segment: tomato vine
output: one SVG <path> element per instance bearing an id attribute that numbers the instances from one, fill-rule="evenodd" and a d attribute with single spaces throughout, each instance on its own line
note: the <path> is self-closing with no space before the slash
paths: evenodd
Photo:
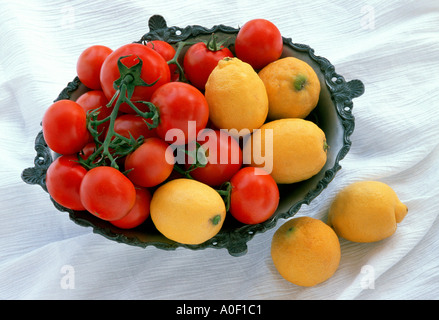
<path id="1" fill-rule="evenodd" d="M 119 170 L 119 167 L 116 160 L 132 152 L 143 143 L 143 136 L 135 140 L 131 134 L 129 139 L 114 131 L 114 124 L 119 112 L 120 104 L 126 103 L 139 115 L 145 119 L 152 119 L 152 124 L 145 121 L 150 129 L 157 127 L 159 120 L 159 114 L 157 109 L 152 103 L 145 101 L 137 101 L 135 102 L 146 104 L 149 108 L 150 112 L 143 112 L 138 109 L 131 100 L 135 86 L 153 86 L 159 79 L 154 82 L 149 84 L 142 80 L 140 76 L 143 64 L 142 60 L 138 57 L 138 63 L 129 68 L 120 61 L 128 56 L 119 57 L 118 64 L 120 78 L 115 81 L 114 85 L 117 89 L 113 97 L 105 107 L 109 108 L 113 108 L 111 114 L 106 118 L 99 120 L 97 118 L 100 112 L 99 108 L 87 113 L 87 126 L 97 147 L 93 153 L 86 159 L 80 158 L 79 162 L 87 169 L 106 164 L 109 162 L 112 167 Z M 110 121 L 103 143 L 99 138 L 102 132 L 98 132 L 97 127 L 101 124 Z"/>

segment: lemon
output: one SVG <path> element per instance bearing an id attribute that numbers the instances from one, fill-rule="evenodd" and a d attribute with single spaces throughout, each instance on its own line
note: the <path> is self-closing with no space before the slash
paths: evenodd
<path id="1" fill-rule="evenodd" d="M 280 275 L 288 281 L 297 285 L 307 287 L 314 286 L 327 280 L 335 273 L 338 268 L 340 262 L 341 254 L 339 239 L 333 230 L 321 220 L 309 217 L 298 217 L 287 221 L 277 230 L 273 236 L 271 246 L 271 255 L 273 263 Z"/>
<path id="2" fill-rule="evenodd" d="M 394 234 L 397 228 L 397 223 L 401 222 L 407 214 L 408 210 L 407 206 L 401 202 L 393 189 L 388 185 L 382 182 L 376 181 L 361 181 L 350 184 L 338 193 L 330 207 L 328 218 L 328 224 L 333 227 L 336 233 L 347 240 L 355 242 L 375 242 L 389 237 Z"/>
<path id="3" fill-rule="evenodd" d="M 312 67 L 304 61 L 293 57 L 287 57 L 275 61 L 266 66 L 259 72 L 259 76 L 265 84 L 269 102 L 269 107 L 268 118 L 272 120 L 284 118 L 305 118 L 317 105 L 321 89 L 320 82 L 316 73 Z"/>
<path id="4" fill-rule="evenodd" d="M 229 133 L 237 135 L 245 135 L 245 133 L 250 132 L 259 127 L 265 122 L 268 112 L 268 99 L 266 90 L 264 84 L 252 67 L 248 64 L 236 58 L 225 58 L 217 63 L 218 64 L 212 72 L 209 77 L 205 87 L 205 96 L 209 106 L 209 117 L 214 126 L 220 129 L 237 130 Z"/>
<path id="5" fill-rule="evenodd" d="M 275 120 L 265 123 L 260 129 L 255 131 L 249 139 L 244 143 L 243 152 L 244 160 L 252 166 L 263 167 L 274 179 L 279 184 L 294 183 L 308 179 L 318 173 L 326 163 L 328 146 L 326 142 L 325 133 L 314 123 L 307 120 L 296 118 Z"/>
<path id="6" fill-rule="evenodd" d="M 196 180 L 183 178 L 170 181 L 161 186 L 154 192 L 150 206 L 150 215 L 153 222 L 158 231 L 168 238 L 177 242 L 185 244 L 199 244 L 204 242 L 216 235 L 222 227 L 226 214 L 225 204 L 222 198 L 216 190 L 209 186 Z"/>

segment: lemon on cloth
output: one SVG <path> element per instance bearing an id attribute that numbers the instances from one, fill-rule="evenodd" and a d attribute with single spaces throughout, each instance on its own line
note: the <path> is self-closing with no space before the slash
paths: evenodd
<path id="1" fill-rule="evenodd" d="M 243 149 L 243 155 L 246 163 L 251 163 L 251 166 L 263 167 L 274 179 L 279 184 L 294 183 L 308 179 L 318 173 L 326 163 L 328 146 L 326 142 L 325 133 L 314 123 L 304 119 L 292 118 L 271 121 L 264 124 L 260 129 L 255 131 L 252 135 L 245 143 Z M 263 155 L 263 160 L 258 156 Z"/>
<path id="2" fill-rule="evenodd" d="M 329 209 L 328 222 L 339 236 L 354 242 L 375 242 L 386 238 L 394 234 L 397 228 L 397 223 L 401 222 L 407 214 L 408 210 L 407 206 L 401 202 L 393 189 L 388 185 L 382 182 L 376 181 L 361 181 L 350 184 L 339 192 L 335 198 Z"/>
<path id="3" fill-rule="evenodd" d="M 340 263 L 341 253 L 339 239 L 333 230 L 321 220 L 305 216 L 291 219 L 284 223 L 273 235 L 271 246 L 271 254 L 273 263 L 280 275 L 288 281 L 297 285 L 307 287 L 314 286 L 327 280 L 335 273 Z"/>
<path id="4" fill-rule="evenodd" d="M 287 57 L 275 61 L 266 66 L 259 72 L 259 76 L 262 80 L 266 88 L 269 102 L 269 107 L 268 118 L 272 120 L 284 118 L 305 118 L 316 106 L 318 102 L 321 88 L 317 74 L 311 66 L 302 60 L 292 57 Z"/>
<path id="5" fill-rule="evenodd" d="M 209 77 L 205 87 L 205 96 L 209 106 L 209 117 L 214 126 L 220 129 L 235 129 L 239 132 L 243 129 L 248 129 L 250 133 L 255 129 L 260 127 L 265 121 L 268 113 L 268 99 L 265 87 L 258 75 L 250 65 L 236 58 L 225 58 L 217 63 L 218 64 L 212 72 Z"/>
<path id="6" fill-rule="evenodd" d="M 222 227 L 226 214 L 226 208 L 223 200 L 219 193 L 211 187 L 198 181 L 184 178 L 180 178 L 168 182 L 159 187 L 154 193 L 150 205 L 150 215 L 153 222 L 158 231 L 168 238 L 177 242 L 185 244 L 199 244 L 204 242 L 216 235 Z"/>

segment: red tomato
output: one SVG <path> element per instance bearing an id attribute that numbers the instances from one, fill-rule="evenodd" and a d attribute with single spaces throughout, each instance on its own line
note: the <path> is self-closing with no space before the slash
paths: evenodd
<path id="1" fill-rule="evenodd" d="M 199 42 L 199 43 L 192 45 L 185 54 L 183 63 L 187 79 L 196 87 L 201 90 L 204 90 L 208 78 L 212 71 L 217 65 L 219 61 L 226 57 L 233 57 L 232 52 L 227 48 L 222 46 L 219 48 L 213 48 L 207 45 L 203 42 Z"/>
<path id="2" fill-rule="evenodd" d="M 245 167 L 235 174 L 230 181 L 232 186 L 230 201 L 230 213 L 239 221 L 246 224 L 255 224 L 263 222 L 270 218 L 278 207 L 279 201 L 279 189 L 273 178 L 262 169 L 255 167 Z"/>
<path id="3" fill-rule="evenodd" d="M 229 181 L 240 169 L 242 165 L 242 152 L 238 142 L 226 132 L 218 130 L 205 129 L 199 133 L 197 140 L 205 150 L 207 157 L 207 163 L 204 167 L 200 167 L 191 171 L 190 175 L 195 179 L 211 186 L 220 186 L 225 182 Z M 188 163 L 185 166 L 187 170 L 192 164 Z"/>
<path id="4" fill-rule="evenodd" d="M 180 144 L 185 144 L 196 139 L 198 132 L 206 127 L 209 115 L 209 108 L 206 100 L 203 94 L 195 87 L 186 83 L 180 82 L 172 82 L 162 86 L 156 90 L 151 98 L 151 102 L 156 106 L 159 111 L 160 118 L 160 122 L 156 130 L 158 136 L 169 143 Z M 175 129 L 169 133 L 167 138 L 167 134 L 170 129 Z"/>
<path id="5" fill-rule="evenodd" d="M 96 146 L 95 142 L 90 142 L 86 144 L 79 154 L 80 157 L 85 160 L 93 154 L 96 150 Z"/>
<path id="6" fill-rule="evenodd" d="M 108 101 L 102 90 L 94 90 L 83 93 L 76 101 L 84 110 L 86 113 L 93 110 L 99 108 L 99 114 L 96 120 L 101 120 L 106 118 L 106 117 L 110 116 L 112 109 L 107 107 Z M 98 130 L 101 134 L 99 138 L 102 142 L 105 138 L 104 134 L 109 124 L 109 121 L 107 121 L 98 126 Z"/>
<path id="7" fill-rule="evenodd" d="M 176 53 L 176 51 L 173 46 L 168 43 L 164 41 L 158 40 L 154 40 L 147 43 L 146 42 L 146 46 L 156 51 L 167 61 L 169 61 L 173 59 Z M 179 74 L 177 71 L 177 65 L 175 64 L 168 64 L 170 70 L 171 80 L 172 81 L 178 80 Z"/>
<path id="8" fill-rule="evenodd" d="M 90 213 L 106 221 L 118 220 L 124 217 L 133 207 L 136 199 L 136 192 L 133 184 L 123 173 L 112 167 L 100 166 L 89 170 L 84 177 L 80 187 L 80 197 L 83 205 Z"/>
<path id="9" fill-rule="evenodd" d="M 172 150 L 166 142 L 158 138 L 150 138 L 145 140 L 143 144 L 130 154 L 127 155 L 125 161 L 125 170 L 128 171 L 127 176 L 134 184 L 143 187 L 153 187 L 165 181 L 170 175 L 174 166 L 173 155 Z"/>
<path id="10" fill-rule="evenodd" d="M 89 141 L 90 134 L 89 133 L 86 126 L 86 113 L 82 107 L 76 102 L 69 100 L 59 100 L 51 105 L 46 111 L 42 120 L 42 127 L 45 140 L 50 149 L 59 154 L 74 154 L 80 151 Z"/>
<path id="11" fill-rule="evenodd" d="M 54 160 L 49 167 L 46 173 L 46 186 L 49 194 L 57 203 L 67 208 L 80 211 L 85 210 L 80 198 L 80 185 L 87 171 L 87 170 L 78 163 L 78 159 L 76 155 L 62 155 Z"/>
<path id="12" fill-rule="evenodd" d="M 138 115 L 130 114 L 122 114 L 115 119 L 114 126 L 114 131 L 119 134 L 127 138 L 130 138 L 130 134 L 137 140 L 141 135 L 146 139 L 152 137 L 158 137 L 154 129 L 149 129 L 145 121 L 149 122 L 151 123 L 150 119 L 146 119 Z"/>
<path id="13" fill-rule="evenodd" d="M 100 73 L 101 67 L 105 59 L 112 53 L 112 49 L 105 46 L 100 45 L 96 45 L 88 48 L 84 50 L 81 54 L 78 59 L 76 68 L 78 77 L 83 84 L 87 87 L 91 89 L 101 89 L 100 78 Z"/>
<path id="14" fill-rule="evenodd" d="M 149 101 L 154 91 L 161 86 L 170 81 L 170 73 L 169 68 L 165 60 L 159 53 L 144 45 L 137 43 L 132 43 L 123 46 L 117 49 L 111 54 L 105 60 L 102 66 L 100 79 L 103 90 L 108 100 L 111 100 L 116 91 L 113 85 L 114 82 L 120 78 L 120 75 L 117 63 L 120 57 L 127 56 L 120 61 L 127 67 L 130 68 L 138 63 L 140 58 L 143 64 L 141 74 L 142 80 L 149 84 L 156 82 L 153 86 L 136 86 L 131 99 L 133 102 L 138 101 Z M 120 112 L 131 113 L 136 113 L 125 103 L 120 106 Z M 149 111 L 147 106 L 139 103 L 135 105 L 142 111 Z"/>
<path id="15" fill-rule="evenodd" d="M 270 21 L 263 19 L 255 19 L 249 21 L 242 26 L 237 35 L 235 42 L 235 53 L 237 57 L 243 61 L 248 63 L 255 69 L 261 69 L 271 62 L 275 61 L 281 56 L 283 48 L 283 40 L 279 29 Z"/>
<path id="16" fill-rule="evenodd" d="M 136 227 L 140 225 L 149 217 L 150 213 L 150 204 L 152 197 L 151 193 L 148 189 L 136 187 L 136 200 L 134 205 L 132 209 L 120 220 L 110 221 L 110 223 L 119 228 L 124 229 L 131 229 Z"/>

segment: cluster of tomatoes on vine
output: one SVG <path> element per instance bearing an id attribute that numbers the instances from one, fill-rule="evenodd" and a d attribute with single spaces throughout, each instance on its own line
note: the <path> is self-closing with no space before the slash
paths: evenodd
<path id="1" fill-rule="evenodd" d="M 204 87 L 210 73 L 221 59 L 234 56 L 231 50 L 222 43 L 213 34 L 208 41 L 179 42 L 176 48 L 161 40 L 123 45 L 114 51 L 106 46 L 96 45 L 87 48 L 79 57 L 76 70 L 79 80 L 89 89 L 76 100 L 58 100 L 45 111 L 42 123 L 44 137 L 49 148 L 59 155 L 47 170 L 46 179 L 47 190 L 54 201 L 67 208 L 80 211 L 85 210 L 121 228 L 133 228 L 143 223 L 149 214 L 149 204 L 154 188 L 171 179 L 183 177 L 198 180 L 216 189 L 224 198 L 228 209 L 235 218 L 243 223 L 252 224 L 263 222 L 272 216 L 279 204 L 279 190 L 272 177 L 256 168 L 243 166 L 239 142 L 221 130 L 209 127 L 209 107 L 203 93 Z M 234 44 L 236 56 L 248 62 L 256 69 L 278 58 L 282 50 L 282 39 L 277 28 L 269 21 L 258 19 L 250 21 L 240 29 Z M 213 135 L 205 133 L 207 129 L 214 132 L 218 148 L 210 148 L 208 154 L 202 152 L 202 144 Z M 184 163 L 176 162 L 175 153 L 184 150 Z M 190 46 L 184 55 L 183 66 L 177 60 L 185 46 Z M 220 154 L 228 154 L 228 161 L 220 160 Z"/>

